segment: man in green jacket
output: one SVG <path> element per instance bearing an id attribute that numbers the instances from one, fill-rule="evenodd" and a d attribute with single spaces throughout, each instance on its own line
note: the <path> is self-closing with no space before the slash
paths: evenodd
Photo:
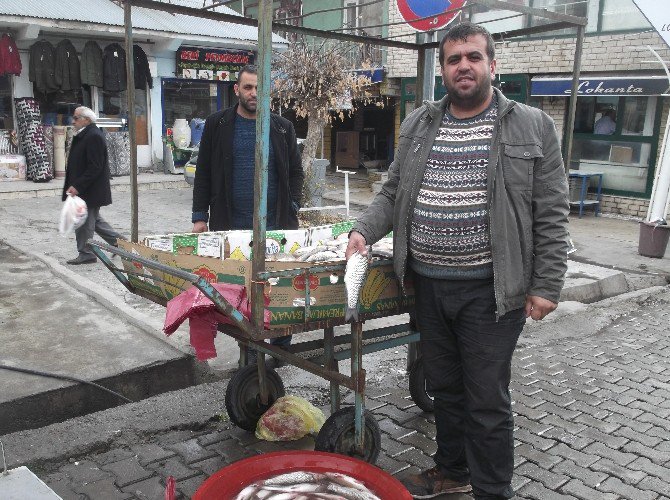
<path id="1" fill-rule="evenodd" d="M 347 258 L 356 251 L 366 254 L 366 247 L 394 230 L 394 268 L 405 290 L 409 276 L 415 287 L 416 319 L 421 336 L 421 351 L 428 392 L 434 397 L 437 449 L 434 468 L 403 479 L 414 498 L 430 498 L 448 493 L 473 491 L 476 499 L 512 498 L 513 448 L 513 422 L 509 389 L 512 355 L 527 317 L 540 320 L 557 307 L 567 265 L 567 219 L 569 211 L 567 182 L 554 123 L 544 112 L 509 100 L 492 87 L 496 66 L 493 37 L 482 27 L 466 22 L 451 28 L 441 41 L 439 59 L 447 96 L 438 102 L 426 102 L 406 118 L 401 127 L 398 148 L 385 185 L 350 234 Z"/>

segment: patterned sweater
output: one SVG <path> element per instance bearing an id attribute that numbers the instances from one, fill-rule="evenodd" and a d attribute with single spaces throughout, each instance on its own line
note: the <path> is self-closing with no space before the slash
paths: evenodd
<path id="1" fill-rule="evenodd" d="M 461 120 L 453 117 L 447 109 L 429 155 L 422 183 L 412 217 L 409 246 L 410 251 L 409 264 L 414 271 L 423 276 L 441 279 L 463 280 L 489 278 L 493 276 L 487 198 L 487 169 L 492 135 L 498 111 L 497 99 L 494 98 L 488 108 L 475 117 Z"/>

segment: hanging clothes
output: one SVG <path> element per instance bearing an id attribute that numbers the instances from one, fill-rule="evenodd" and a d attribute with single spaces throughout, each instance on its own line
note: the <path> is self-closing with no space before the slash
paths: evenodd
<path id="1" fill-rule="evenodd" d="M 74 90 L 81 88 L 80 64 L 75 47 L 69 39 L 63 39 L 56 47 L 55 72 L 55 80 L 60 89 L 64 91 Z"/>
<path id="2" fill-rule="evenodd" d="M 103 89 L 107 91 L 117 92 L 126 90 L 126 54 L 124 49 L 117 43 L 113 43 L 104 48 L 103 59 Z"/>
<path id="3" fill-rule="evenodd" d="M 146 90 L 146 86 L 153 88 L 153 83 L 146 54 L 142 48 L 138 45 L 133 45 L 134 73 L 134 80 L 136 89 Z"/>
<path id="4" fill-rule="evenodd" d="M 14 41 L 9 34 L 4 34 L 0 40 L 0 75 L 11 74 L 18 76 L 20 76 L 22 69 L 22 65 L 18 49 Z"/>
<path id="5" fill-rule="evenodd" d="M 53 46 L 49 41 L 41 40 L 31 46 L 29 50 L 29 81 L 33 82 L 37 90 L 43 93 L 52 92 L 59 89 L 55 79 L 55 50 Z"/>
<path id="6" fill-rule="evenodd" d="M 94 86 L 102 88 L 103 86 L 103 52 L 99 45 L 94 41 L 88 41 L 85 45 L 82 52 L 80 69 L 81 75 L 81 82 L 85 85 Z"/>

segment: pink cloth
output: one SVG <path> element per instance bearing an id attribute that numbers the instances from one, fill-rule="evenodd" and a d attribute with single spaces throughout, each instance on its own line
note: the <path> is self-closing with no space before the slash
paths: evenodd
<path id="1" fill-rule="evenodd" d="M 163 330 L 169 337 L 188 317 L 189 321 L 190 344 L 195 349 L 197 359 L 203 361 L 217 356 L 214 342 L 217 332 L 218 323 L 235 324 L 232 320 L 218 311 L 214 303 L 196 287 L 192 286 L 168 302 Z M 214 288 L 236 309 L 242 313 L 245 318 L 249 319 L 251 306 L 246 293 L 246 288 L 241 285 L 214 283 Z M 266 308 L 264 314 L 265 327 L 269 327 L 270 313 Z M 265 297 L 265 306 L 269 306 L 269 298 Z"/>

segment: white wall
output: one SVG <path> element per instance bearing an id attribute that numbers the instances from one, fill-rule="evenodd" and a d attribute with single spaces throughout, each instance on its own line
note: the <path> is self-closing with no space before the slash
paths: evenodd
<path id="1" fill-rule="evenodd" d="M 151 132 L 152 154 L 156 162 L 162 162 L 163 158 L 162 127 L 161 85 L 161 78 L 171 78 L 175 77 L 176 60 L 176 51 L 168 54 L 162 54 L 154 56 L 149 56 L 149 61 L 154 60 L 157 64 L 157 75 L 153 75 L 153 87 L 151 90 Z"/>

